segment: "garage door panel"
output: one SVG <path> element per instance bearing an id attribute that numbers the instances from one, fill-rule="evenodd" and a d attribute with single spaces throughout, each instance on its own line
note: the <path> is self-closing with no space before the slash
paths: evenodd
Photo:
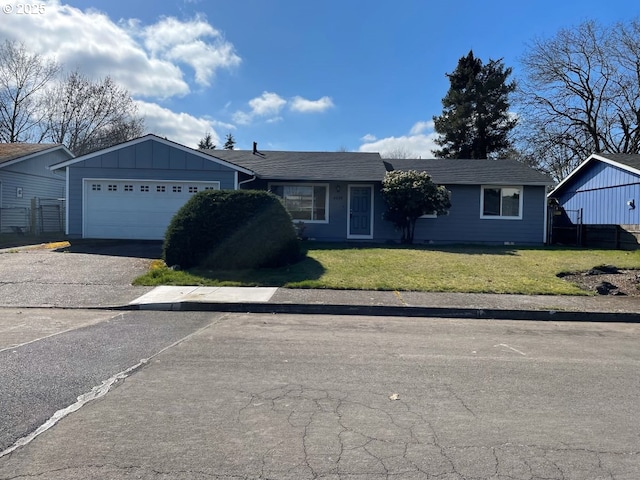
<path id="1" fill-rule="evenodd" d="M 161 240 L 172 217 L 195 193 L 208 189 L 219 189 L 219 182 L 173 182 L 117 180 L 92 180 L 86 179 L 85 184 L 84 238 L 103 238 Z"/>

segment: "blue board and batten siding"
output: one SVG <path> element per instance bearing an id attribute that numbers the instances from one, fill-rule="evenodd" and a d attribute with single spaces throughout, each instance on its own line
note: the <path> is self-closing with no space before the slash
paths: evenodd
<path id="1" fill-rule="evenodd" d="M 84 179 L 110 179 L 135 180 L 220 182 L 220 189 L 237 189 L 237 171 L 214 160 L 155 140 L 151 138 L 141 142 L 115 149 L 109 149 L 103 154 L 95 155 L 67 166 L 68 184 L 68 235 L 79 236 L 83 234 L 83 199 Z"/>
<path id="2" fill-rule="evenodd" d="M 608 163 L 597 161 L 592 161 L 588 168 L 584 168 L 559 191 L 553 195 L 565 210 L 582 210 L 582 224 L 610 224 L 614 225 L 631 224 L 640 224 L 640 175 Z M 635 205 L 636 209 L 631 209 L 627 203 L 632 199 Z"/>

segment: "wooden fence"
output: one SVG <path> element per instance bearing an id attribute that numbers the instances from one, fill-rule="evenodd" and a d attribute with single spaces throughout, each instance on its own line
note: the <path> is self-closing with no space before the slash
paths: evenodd
<path id="1" fill-rule="evenodd" d="M 640 225 L 582 225 L 582 246 L 593 248 L 617 249 L 626 250 L 634 250 L 640 248 Z"/>

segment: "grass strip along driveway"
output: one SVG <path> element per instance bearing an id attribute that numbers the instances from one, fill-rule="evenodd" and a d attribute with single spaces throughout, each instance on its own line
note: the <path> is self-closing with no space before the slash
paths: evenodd
<path id="1" fill-rule="evenodd" d="M 269 286 L 279 286 L 293 288 L 311 288 L 451 292 L 514 294 L 583 295 L 593 294 L 557 277 L 559 273 L 582 272 L 600 265 L 614 265 L 621 269 L 640 269 L 640 251 L 628 251 L 546 247 L 534 248 L 455 246 L 447 247 L 344 245 L 307 243 L 307 259 L 285 268 L 233 271 L 222 271 L 193 269 L 188 271 L 173 270 L 157 261 L 149 272 L 136 280 L 136 285 Z"/>

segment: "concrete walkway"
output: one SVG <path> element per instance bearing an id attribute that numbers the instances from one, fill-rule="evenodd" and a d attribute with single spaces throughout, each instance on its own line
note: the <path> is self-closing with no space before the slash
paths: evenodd
<path id="1" fill-rule="evenodd" d="M 577 320 L 585 321 L 640 322 L 640 299 L 632 297 L 612 296 L 542 296 L 417 292 L 296 289 L 269 287 L 179 287 L 163 286 L 156 288 L 121 307 L 125 309 L 191 311 L 225 311 L 229 312 L 338 314 L 467 318 L 518 319 L 567 321 Z"/>

